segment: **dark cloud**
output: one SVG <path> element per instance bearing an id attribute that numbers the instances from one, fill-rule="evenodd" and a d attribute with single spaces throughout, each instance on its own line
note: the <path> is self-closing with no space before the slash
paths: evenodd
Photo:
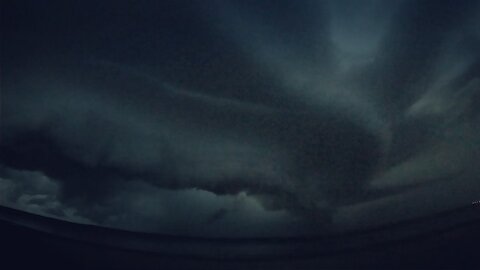
<path id="1" fill-rule="evenodd" d="M 172 190 L 159 188 L 141 180 L 126 181 L 119 179 L 113 184 L 109 186 L 112 190 L 108 195 L 87 200 L 73 200 L 67 197 L 63 188 L 68 182 L 51 178 L 38 171 L 19 170 L 3 167 L 0 176 L 0 191 L 2 195 L 0 201 L 2 205 L 45 216 L 57 218 L 69 221 L 143 232 L 159 232 L 166 234 L 199 235 L 217 237 L 223 237 L 260 235 L 267 236 L 287 235 L 291 236 L 309 231 L 314 231 L 312 227 L 299 219 L 282 210 L 268 211 L 255 199 L 242 192 L 236 195 L 217 195 L 207 191 L 195 189 Z"/>
<path id="2" fill-rule="evenodd" d="M 63 219 L 69 221 L 88 224 L 92 224 L 91 220 L 79 214 L 77 209 L 64 204 L 60 197 L 60 185 L 56 181 L 49 178 L 42 173 L 37 171 L 21 171 L 8 168 L 2 166 L 0 169 L 0 191 L 1 195 L 0 202 L 2 205 L 41 215 Z"/>
<path id="3" fill-rule="evenodd" d="M 128 85 L 125 78 L 96 78 L 96 74 L 88 77 L 80 72 L 74 86 L 64 80 L 68 73 L 60 80 L 47 75 L 26 85 L 18 85 L 17 91 L 6 94 L 9 100 L 23 100 L 10 104 L 23 104 L 26 115 L 6 114 L 4 124 L 12 127 L 6 137 L 5 151 L 11 153 L 10 164 L 18 163 L 38 167 L 62 179 L 77 178 L 82 184 L 104 182 L 108 187 L 110 178 L 139 176 L 148 178 L 157 185 L 173 188 L 201 187 L 219 193 L 238 192 L 245 189 L 255 192 L 271 192 L 308 187 L 316 188 L 315 180 L 308 180 L 320 168 L 329 173 L 340 188 L 358 186 L 369 173 L 376 159 L 378 145 L 377 138 L 341 115 L 337 116 L 327 111 L 295 111 L 279 110 L 236 101 L 225 100 L 168 88 L 157 84 L 157 92 L 152 92 L 155 85 L 142 83 L 136 76 L 129 76 Z M 73 87 L 83 90 L 76 93 L 65 90 Z M 125 92 L 134 86 L 140 90 L 130 93 Z M 298 178 L 307 180 L 297 183 L 291 180 Z M 35 156 L 24 156 L 29 152 L 36 152 Z M 358 181 L 348 179 L 353 174 Z M 119 95 L 112 96 L 113 88 Z M 76 184 L 72 191 L 79 190 Z M 345 153 L 340 156 L 336 152 Z"/>
<path id="4" fill-rule="evenodd" d="M 477 1 L 404 1 L 394 15 L 387 33 L 384 38 L 376 55 L 372 73 L 367 85 L 385 103 L 389 105 L 388 110 L 403 110 L 416 99 L 431 82 L 437 80 L 437 77 L 432 78 L 432 72 L 437 64 L 440 57 L 451 52 L 445 52 L 446 44 L 465 34 L 463 30 L 467 21 L 475 15 L 478 5 Z"/>
<path id="5" fill-rule="evenodd" d="M 311 1 L 295 3 L 288 1 L 218 1 L 207 6 L 197 1 L 167 1 L 155 4 L 140 1 L 136 4 L 76 3 L 39 4 L 30 1 L 6 3 L 12 24 L 1 23 L 7 41 L 1 50 L 3 66 L 0 159 L 3 166 L 1 188 L 7 192 L 3 204 L 38 213 L 70 218 L 77 216 L 98 224 L 136 230 L 207 235 L 262 235 L 316 233 L 413 217 L 467 203 L 478 188 L 474 161 L 479 157 L 478 124 L 478 35 L 472 18 L 479 13 L 475 1 L 399 1 L 394 3 L 372 0 L 360 6 L 354 1 Z M 446 198 L 443 203 L 413 209 L 428 195 L 433 199 Z M 464 192 L 469 185 L 471 194 L 446 196 L 445 190 Z M 51 183 L 49 189 L 39 188 L 37 183 Z"/>

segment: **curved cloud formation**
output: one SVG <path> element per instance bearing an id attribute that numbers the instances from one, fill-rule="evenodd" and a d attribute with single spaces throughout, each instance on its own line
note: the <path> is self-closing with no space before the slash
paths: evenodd
<path id="1" fill-rule="evenodd" d="M 480 189 L 475 162 L 480 155 L 479 102 L 479 23 L 475 20 L 480 14 L 477 1 L 398 1 L 394 3 L 372 0 L 360 4 L 356 1 L 213 1 L 210 6 L 197 2 L 114 4 L 6 4 L 8 15 L 16 17 L 14 25 L 1 27 L 9 41 L 2 48 L 3 66 L 1 132 L 1 189 L 6 195 L 1 204 L 45 215 L 127 229 L 182 234 L 242 236 L 261 235 L 290 235 L 348 230 L 411 218 L 471 203 Z M 37 184 L 52 183 L 48 191 Z M 21 12 L 26 8 L 32 12 L 27 16 Z"/>

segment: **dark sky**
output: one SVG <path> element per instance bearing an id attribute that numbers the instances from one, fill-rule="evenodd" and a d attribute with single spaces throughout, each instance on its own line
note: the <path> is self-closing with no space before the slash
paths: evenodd
<path id="1" fill-rule="evenodd" d="M 476 162 L 480 156 L 480 11 L 478 1 L 461 0 L 421 1 L 402 0 L 284 1 L 12 1 L 1 2 L 0 204 L 39 214 L 73 221 L 134 230 L 175 234 L 239 237 L 320 234 L 369 227 L 430 214 L 469 204 L 480 199 L 480 172 Z"/>

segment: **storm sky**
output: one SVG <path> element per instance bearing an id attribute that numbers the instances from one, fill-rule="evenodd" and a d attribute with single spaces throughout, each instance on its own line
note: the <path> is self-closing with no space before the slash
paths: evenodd
<path id="1" fill-rule="evenodd" d="M 281 1 L 277 0 L 252 1 L 2 1 L 1 30 L 0 205 L 70 221 L 131 230 L 183 235 L 241 237 L 310 235 L 355 230 L 433 214 L 467 205 L 480 199 L 480 29 L 480 1 L 466 0 L 414 1 L 408 0 Z"/>

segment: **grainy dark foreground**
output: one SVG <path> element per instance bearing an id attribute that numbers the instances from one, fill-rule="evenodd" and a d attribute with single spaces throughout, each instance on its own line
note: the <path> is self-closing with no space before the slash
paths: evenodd
<path id="1" fill-rule="evenodd" d="M 318 267 L 336 268 L 356 268 L 443 269 L 447 268 L 464 269 L 474 269 L 480 265 L 476 255 L 477 251 L 476 247 L 480 240 L 480 218 L 472 219 L 478 209 L 472 208 L 465 208 L 435 216 L 391 225 L 376 229 L 329 237 L 241 239 L 178 237 L 165 235 L 138 233 L 77 224 L 43 217 L 7 208 L 0 207 L 0 226 L 1 246 L 3 262 L 8 264 L 10 269 L 21 269 L 41 265 L 50 269 L 238 269 L 318 269 Z"/>

